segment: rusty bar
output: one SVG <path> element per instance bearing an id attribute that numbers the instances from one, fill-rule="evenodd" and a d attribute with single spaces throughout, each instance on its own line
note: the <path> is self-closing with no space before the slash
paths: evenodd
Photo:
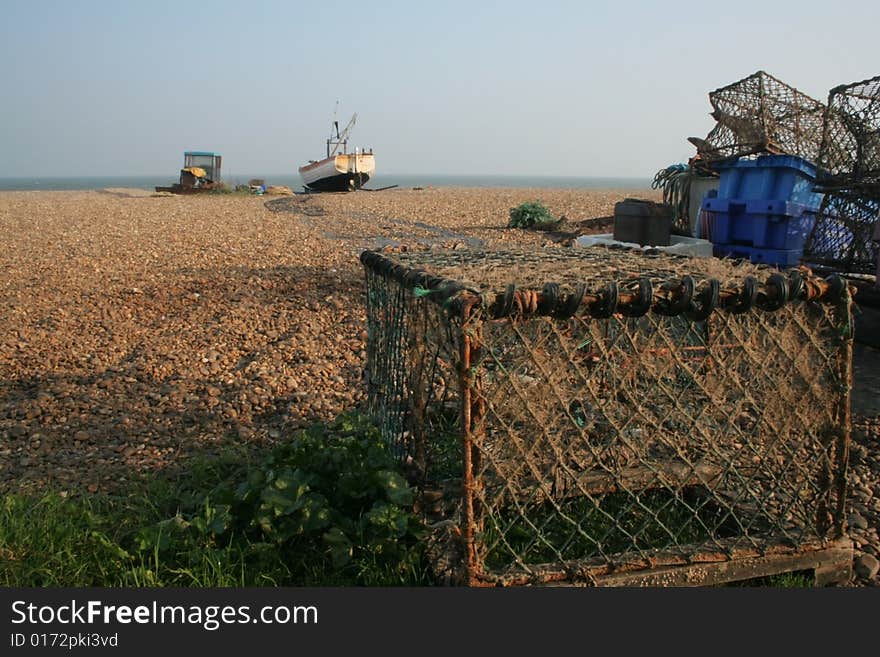
<path id="1" fill-rule="evenodd" d="M 526 319 L 539 314 L 538 308 L 544 306 L 549 300 L 546 294 L 531 290 L 516 290 L 513 294 L 513 302 L 507 315 L 500 310 L 505 307 L 505 294 L 497 294 L 487 309 L 493 319 L 503 319 L 508 316 Z M 805 277 L 805 297 L 807 301 L 822 300 L 833 288 L 827 281 L 811 275 Z M 656 310 L 657 302 L 675 303 L 682 297 L 682 291 L 660 289 L 654 292 L 651 308 Z M 741 298 L 742 293 L 740 289 L 725 288 L 718 292 L 718 310 L 727 307 Z M 599 293 L 587 292 L 581 297 L 580 306 L 587 308 L 587 313 L 592 305 L 602 302 L 603 298 Z M 631 305 L 637 300 L 638 295 L 625 292 L 619 294 L 617 305 L 621 308 Z M 768 299 L 775 300 L 777 295 L 776 288 L 758 282 L 758 293 Z"/>
<path id="2" fill-rule="evenodd" d="M 429 291 L 426 298 L 435 303 L 446 304 L 452 296 L 479 297 L 479 293 L 466 287 L 463 283 L 450 279 L 431 275 L 426 272 L 397 263 L 375 251 L 366 251 L 361 254 L 361 261 L 384 277 L 393 279 L 405 286 L 418 285 Z M 537 309 L 549 307 L 551 298 L 535 290 L 522 289 L 514 291 L 512 299 L 506 300 L 506 294 L 496 294 L 493 301 L 484 306 L 490 317 L 497 318 L 508 315 L 527 317 L 538 314 L 547 314 Z M 671 279 L 666 282 L 674 287 L 665 287 L 656 284 L 651 307 L 656 311 L 658 302 L 668 304 L 677 302 L 682 296 L 681 279 Z M 805 269 L 804 274 L 804 299 L 808 301 L 820 300 L 833 288 L 828 282 L 817 278 Z M 742 297 L 742 289 L 729 287 L 719 291 L 717 310 L 723 309 Z M 595 304 L 603 305 L 604 298 L 601 292 L 584 292 L 580 300 L 579 307 L 586 307 L 587 314 Z M 621 291 L 617 303 L 618 308 L 631 306 L 638 296 L 628 291 Z M 757 283 L 758 294 L 772 300 L 776 295 L 776 288 L 765 283 Z M 464 299 L 463 305 L 470 303 L 470 299 Z M 638 278 L 629 278 L 630 282 L 638 281 Z"/>
<path id="3" fill-rule="evenodd" d="M 848 286 L 844 290 L 838 309 L 838 315 L 842 312 L 843 318 L 838 317 L 836 324 L 840 325 L 841 318 L 847 328 L 842 348 L 839 353 L 840 369 L 842 373 L 844 389 L 840 397 L 838 413 L 839 421 L 842 425 L 842 433 L 837 442 L 835 489 L 837 504 L 835 510 L 835 532 L 837 536 L 843 536 L 845 532 L 845 508 L 849 454 L 849 449 L 851 438 L 851 394 L 853 382 L 852 361 L 853 348 L 852 319 L 852 298 Z"/>
<path id="4" fill-rule="evenodd" d="M 474 475 L 472 459 L 473 443 L 471 433 L 471 384 L 470 380 L 471 354 L 471 340 L 466 327 L 470 312 L 470 307 L 466 306 L 461 314 L 461 323 L 460 378 L 462 400 L 461 409 L 463 463 L 463 502 L 462 533 L 465 551 L 467 584 L 472 586 L 478 584 L 480 571 L 477 561 L 475 538 L 475 526 L 473 499 L 474 495 Z"/>
<path id="5" fill-rule="evenodd" d="M 471 468 L 474 473 L 479 473 L 483 470 L 481 451 L 475 444 L 474 437 L 480 438 L 484 430 L 483 421 L 486 404 L 482 388 L 482 371 L 478 364 L 482 361 L 483 338 L 482 327 L 482 313 L 478 324 L 474 322 L 474 317 L 471 312 L 478 300 L 474 299 L 472 303 L 467 306 L 468 320 L 470 327 L 469 381 L 470 385 L 468 401 L 470 405 Z M 475 476 L 472 482 L 471 497 L 474 522 L 473 527 L 474 532 L 479 533 L 483 531 L 484 510 L 482 506 L 482 490 L 483 482 L 482 478 Z M 483 564 L 479 563 L 479 570 L 483 571 Z M 480 440 L 480 445 L 485 441 Z"/>

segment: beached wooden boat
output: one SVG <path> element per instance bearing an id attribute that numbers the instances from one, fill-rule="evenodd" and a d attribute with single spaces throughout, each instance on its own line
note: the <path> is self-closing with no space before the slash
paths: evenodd
<path id="1" fill-rule="evenodd" d="M 354 153 L 347 153 L 348 136 L 357 118 L 356 113 L 342 132 L 339 131 L 338 121 L 334 121 L 331 136 L 327 141 L 327 156 L 319 161 L 312 161 L 298 169 L 306 189 L 314 191 L 355 191 L 368 182 L 375 170 L 375 161 L 372 149 L 355 149 Z"/>

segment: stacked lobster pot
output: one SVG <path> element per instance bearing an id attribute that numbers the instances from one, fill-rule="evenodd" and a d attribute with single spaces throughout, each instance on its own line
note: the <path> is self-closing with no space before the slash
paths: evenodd
<path id="1" fill-rule="evenodd" d="M 880 274 L 878 220 L 880 216 L 880 75 L 868 80 L 836 87 L 830 93 L 823 128 L 817 175 L 817 187 L 825 193 L 815 224 L 804 248 L 804 262 L 842 273 Z"/>
<path id="2" fill-rule="evenodd" d="M 721 257 L 728 256 L 781 267 L 797 265 L 800 261 L 805 240 L 813 227 L 822 197 L 813 190 L 825 108 L 823 104 L 762 71 L 709 93 L 716 125 L 705 139 L 691 138 L 698 151 L 698 159 L 720 174 L 717 193 L 706 196 L 701 206 L 705 219 L 706 236 L 712 241 L 714 254 Z"/>
<path id="3" fill-rule="evenodd" d="M 763 71 L 759 71 L 743 79 L 709 93 L 709 99 L 713 109 L 711 115 L 717 123 L 705 138 L 690 137 L 689 141 L 696 146 L 699 160 L 710 163 L 751 155 L 767 153 L 793 155 L 815 163 L 820 152 L 825 105 Z"/>

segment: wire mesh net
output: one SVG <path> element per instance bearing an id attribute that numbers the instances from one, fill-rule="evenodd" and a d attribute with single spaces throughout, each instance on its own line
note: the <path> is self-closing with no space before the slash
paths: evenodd
<path id="1" fill-rule="evenodd" d="M 603 574 L 699 561 L 721 561 L 769 551 L 809 549 L 841 536 L 848 437 L 850 293 L 840 279 L 821 280 L 805 269 L 782 273 L 749 265 L 595 248 L 538 251 L 362 254 L 367 276 L 369 401 L 372 413 L 423 490 L 443 499 L 436 504 L 438 560 L 459 581 L 471 584 L 522 584 L 555 581 L 591 582 Z"/>
<path id="2" fill-rule="evenodd" d="M 689 138 L 704 161 L 714 161 L 760 153 L 788 154 L 798 156 L 813 162 L 817 160 L 820 151 L 825 105 L 762 71 L 758 71 L 752 75 L 709 93 L 709 98 L 713 109 L 712 116 L 717 122 L 705 139 Z"/>
<path id="3" fill-rule="evenodd" d="M 878 249 L 874 237 L 875 228 L 880 216 L 880 189 L 873 198 L 858 192 L 840 191 L 825 193 L 812 230 L 804 245 L 803 261 L 845 273 L 873 274 L 876 268 Z"/>
<path id="4" fill-rule="evenodd" d="M 864 189 L 869 192 L 873 190 L 875 196 L 880 196 L 880 76 L 860 82 L 836 87 L 829 93 L 828 108 L 825 118 L 817 182 L 827 188 Z"/>

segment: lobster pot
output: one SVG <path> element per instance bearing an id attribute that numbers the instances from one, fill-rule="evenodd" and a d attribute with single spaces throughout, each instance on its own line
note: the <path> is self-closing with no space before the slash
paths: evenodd
<path id="1" fill-rule="evenodd" d="M 828 108 L 824 121 L 822 145 L 819 160 L 819 175 L 816 183 L 828 189 L 860 190 L 874 196 L 880 196 L 880 75 L 869 80 L 836 87 L 829 93 Z"/>
<path id="2" fill-rule="evenodd" d="M 852 553 L 845 535 L 844 498 L 848 447 L 851 352 L 850 290 L 840 278 L 818 279 L 804 269 L 783 273 L 754 266 L 598 247 L 587 250 L 549 249 L 545 251 L 362 253 L 367 283 L 368 342 L 366 372 L 370 413 L 422 492 L 420 506 L 435 529 L 428 544 L 438 575 L 468 585 L 575 584 L 708 584 L 795 570 L 813 570 L 819 583 L 848 579 Z"/>
<path id="3" fill-rule="evenodd" d="M 743 79 L 711 92 L 708 96 L 713 109 L 711 116 L 718 122 L 704 139 L 690 138 L 702 159 L 709 162 L 761 153 L 770 153 L 794 155 L 810 161 L 816 161 L 820 148 L 825 105 L 763 71 L 759 71 Z"/>
<path id="4" fill-rule="evenodd" d="M 843 273 L 871 274 L 875 272 L 878 251 L 875 233 L 880 217 L 880 188 L 873 197 L 857 192 L 839 190 L 827 193 L 824 198 L 813 227 L 804 245 L 803 262 Z"/>

